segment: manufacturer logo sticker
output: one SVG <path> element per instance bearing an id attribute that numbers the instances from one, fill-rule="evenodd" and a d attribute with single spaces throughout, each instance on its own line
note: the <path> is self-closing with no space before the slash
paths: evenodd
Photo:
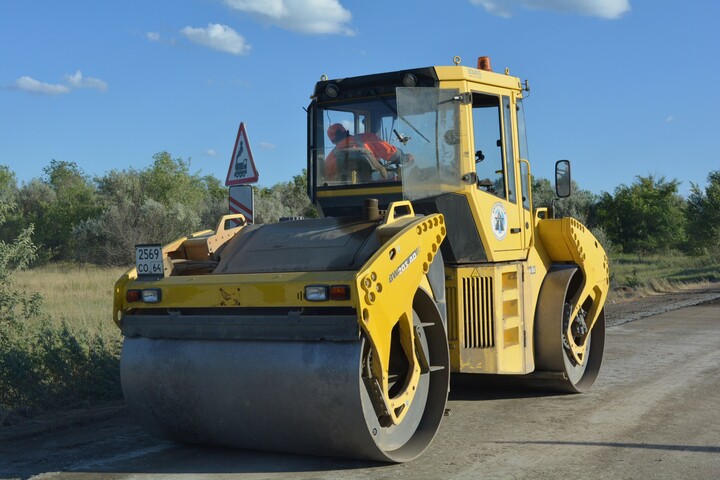
<path id="1" fill-rule="evenodd" d="M 491 224 L 493 232 L 495 236 L 498 240 L 502 240 L 506 237 L 507 233 L 507 215 L 504 207 L 501 202 L 497 202 L 493 207 L 491 213 Z"/>

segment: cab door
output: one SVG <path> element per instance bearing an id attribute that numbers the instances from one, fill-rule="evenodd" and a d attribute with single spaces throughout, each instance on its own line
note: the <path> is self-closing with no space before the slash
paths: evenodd
<path id="1" fill-rule="evenodd" d="M 517 188 L 516 163 L 513 137 L 514 109 L 511 96 L 473 92 L 473 136 L 476 165 L 479 211 L 486 239 L 491 251 L 498 252 L 518 252 L 512 258 L 524 258 L 525 239 L 523 226 L 525 222 L 521 199 Z"/>

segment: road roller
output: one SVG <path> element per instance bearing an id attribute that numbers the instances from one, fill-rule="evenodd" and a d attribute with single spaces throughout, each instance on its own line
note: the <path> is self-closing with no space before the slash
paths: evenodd
<path id="1" fill-rule="evenodd" d="M 440 426 L 446 408 L 451 376 L 515 380 L 537 388 L 580 393 L 593 385 L 601 365 L 605 333 L 604 304 L 610 284 L 607 254 L 589 230 L 575 218 L 555 218 L 551 207 L 534 207 L 522 100 L 530 86 L 508 72 L 493 72 L 488 57 L 480 57 L 476 66 L 464 66 L 457 56 L 452 64 L 337 79 L 320 78 L 307 110 L 307 191 L 320 217 L 253 225 L 241 213 L 222 217 L 214 230 L 196 232 L 166 245 L 151 243 L 136 246 L 137 265 L 119 279 L 114 288 L 114 321 L 122 331 L 121 382 L 128 409 L 145 429 L 156 436 L 184 442 L 250 449 L 397 462 L 412 461 L 428 447 Z M 562 159 L 555 164 L 555 186 L 558 197 L 570 195 L 570 162 Z"/>

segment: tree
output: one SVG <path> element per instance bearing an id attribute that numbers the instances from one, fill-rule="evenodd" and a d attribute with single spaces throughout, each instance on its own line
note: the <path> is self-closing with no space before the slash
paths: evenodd
<path id="1" fill-rule="evenodd" d="M 294 176 L 292 181 L 278 183 L 268 189 L 268 187 L 255 189 L 255 223 L 271 223 L 276 222 L 283 217 L 307 217 L 312 218 L 318 216 L 316 209 L 311 203 L 307 195 L 307 185 L 306 172 L 304 169 L 302 174 Z"/>
<path id="2" fill-rule="evenodd" d="M 691 184 L 691 194 L 688 199 L 686 211 L 688 239 L 691 250 L 695 253 L 709 253 L 720 260 L 720 170 L 716 170 L 709 173 L 707 178 L 708 184 L 704 191 L 696 184 Z"/>
<path id="3" fill-rule="evenodd" d="M 72 258 L 76 247 L 73 230 L 84 221 L 99 214 L 102 208 L 96 193 L 95 185 L 74 162 L 52 160 L 49 166 L 44 168 L 44 176 L 40 179 L 33 179 L 22 187 L 17 194 L 18 211 L 8 221 L 9 229 L 16 232 L 34 225 L 34 241 L 38 245 L 41 261 Z M 3 234 L 3 238 L 7 240 L 7 234 Z"/>
<path id="4" fill-rule="evenodd" d="M 99 214 L 101 210 L 95 187 L 88 176 L 73 162 L 58 161 L 54 160 L 44 170 L 47 182 L 55 192 L 55 201 L 50 206 L 48 214 L 53 227 L 50 234 L 46 235 L 41 239 L 45 244 L 57 250 L 56 258 L 65 259 L 71 258 L 76 246 L 73 230 L 82 222 Z"/>
<path id="5" fill-rule="evenodd" d="M 153 156 L 154 161 L 151 166 L 143 170 L 112 171 L 97 179 L 98 192 L 105 206 L 101 214 L 87 220 L 78 226 L 75 233 L 83 247 L 78 253 L 79 260 L 112 265 L 127 265 L 132 263 L 134 256 L 134 245 L 142 243 L 166 243 L 199 230 L 214 228 L 219 218 L 228 211 L 227 191 L 214 176 L 202 176 L 190 172 L 190 163 L 180 158 L 174 158 L 167 152 L 163 151 Z"/>
<path id="6" fill-rule="evenodd" d="M 4 202 L 8 204 L 14 204 L 16 200 L 18 191 L 15 175 L 9 168 L 8 166 L 0 165 L 0 202 Z"/>
<path id="7" fill-rule="evenodd" d="M 557 198 L 554 188 L 549 180 L 542 178 L 537 179 L 533 179 L 532 186 L 533 204 L 534 208 L 554 206 L 556 217 L 572 217 L 578 219 L 583 223 L 587 224 L 590 212 L 594 206 L 597 200 L 597 196 L 590 191 L 581 189 L 576 182 L 572 181 L 572 195 L 565 198 Z"/>
<path id="8" fill-rule="evenodd" d="M 202 178 L 204 192 L 202 213 L 201 218 L 201 224 L 203 227 L 212 228 L 216 227 L 219 219 L 224 215 L 229 213 L 228 199 L 229 193 L 227 187 L 224 186 L 218 178 L 211 175 L 209 175 Z"/>
<path id="9" fill-rule="evenodd" d="M 166 206 L 183 203 L 193 205 L 201 205 L 204 194 L 204 184 L 202 179 L 199 175 L 190 173 L 190 160 L 186 161 L 181 158 L 173 158 L 166 150 L 153 155 L 154 162 L 151 167 L 140 172 L 140 178 L 144 191 L 144 196 Z"/>
<path id="10" fill-rule="evenodd" d="M 609 252 L 613 249 L 613 245 L 605 231 L 601 226 L 594 223 L 592 213 L 598 200 L 598 196 L 587 190 L 581 189 L 577 183 L 573 181 L 571 189 L 573 193 L 567 198 L 558 198 L 554 188 L 549 180 L 543 178 L 533 179 L 532 185 L 533 203 L 534 208 L 547 207 L 553 207 L 555 216 L 559 218 L 566 217 L 574 217 L 587 226 L 605 250 Z"/>
<path id="11" fill-rule="evenodd" d="M 18 231 L 16 224 L 19 220 L 18 214 L 13 214 L 14 209 L 9 207 L 17 204 L 18 190 L 15 175 L 6 165 L 0 165 L 0 204 L 6 204 L 5 211 L 3 214 L 4 221 L 0 223 L 0 241 L 10 241 L 14 239 Z"/>
<path id="12" fill-rule="evenodd" d="M 34 238 L 39 248 L 39 261 L 47 261 L 52 257 L 54 252 L 43 241 L 52 235 L 52 218 L 50 214 L 50 207 L 55 200 L 55 192 L 50 186 L 39 179 L 35 178 L 22 186 L 17 195 L 17 208 L 8 212 L 3 232 L 3 240 L 10 241 L 21 231 L 33 226 Z"/>
<path id="13" fill-rule="evenodd" d="M 613 195 L 603 192 L 592 216 L 592 220 L 598 223 L 607 233 L 613 243 L 621 246 L 625 253 L 656 253 L 682 247 L 685 239 L 684 201 L 678 194 L 678 180 L 666 181 L 664 177 L 657 178 L 651 175 L 647 177 L 637 176 L 635 181 L 631 186 L 621 185 L 616 188 Z"/>

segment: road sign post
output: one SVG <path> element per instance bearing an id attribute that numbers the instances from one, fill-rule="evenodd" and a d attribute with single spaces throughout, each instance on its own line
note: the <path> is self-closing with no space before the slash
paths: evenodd
<path id="1" fill-rule="evenodd" d="M 231 213 L 239 213 L 244 214 L 248 223 L 254 223 L 254 195 L 252 186 L 249 184 L 257 182 L 259 175 L 255 165 L 246 130 L 243 121 L 240 124 L 227 175 L 225 185 L 229 187 L 229 209 Z"/>
<path id="2" fill-rule="evenodd" d="M 250 185 L 238 185 L 229 187 L 229 209 L 231 213 L 239 213 L 244 215 L 248 223 L 254 223 L 254 200 L 253 187 Z"/>

